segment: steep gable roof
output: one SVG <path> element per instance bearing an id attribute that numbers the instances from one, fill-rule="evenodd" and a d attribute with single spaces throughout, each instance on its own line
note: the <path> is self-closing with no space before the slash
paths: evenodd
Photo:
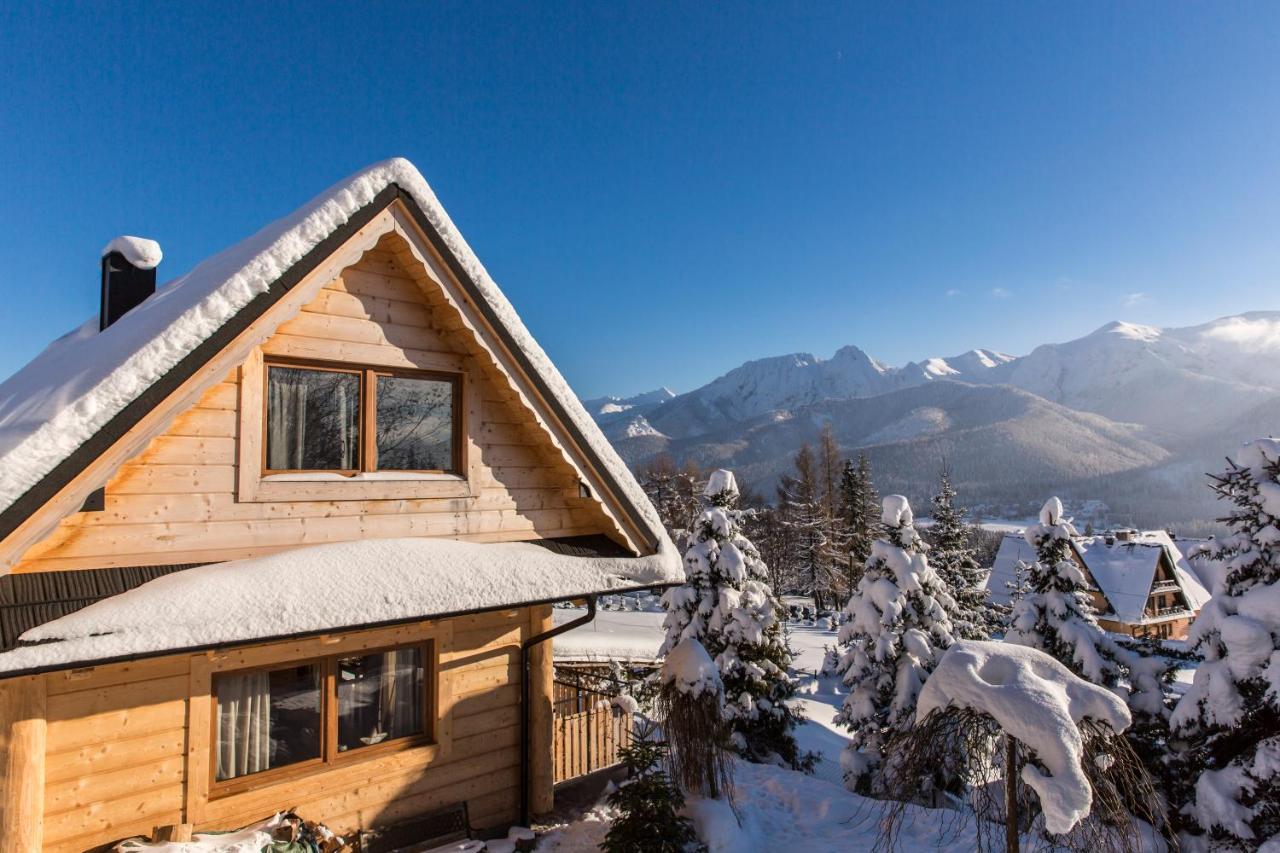
<path id="1" fill-rule="evenodd" d="M 415 167 L 405 159 L 392 159 L 369 167 L 334 186 L 289 215 L 206 261 L 166 286 L 100 334 L 95 318 L 57 341 L 0 386 L 0 540 L 9 535 L 153 408 L 370 220 L 398 199 L 404 206 L 579 449 L 588 458 L 617 505 L 647 540 L 643 545 L 678 559 L 661 523 L 643 491 L 474 254 Z"/>
<path id="2" fill-rule="evenodd" d="M 1072 538 L 1073 549 L 1087 569 L 1091 578 L 1108 602 L 1118 620 L 1127 624 L 1141 623 L 1161 555 L 1167 554 L 1174 567 L 1176 581 L 1191 607 L 1198 610 L 1209 600 L 1209 594 L 1186 568 L 1186 560 L 1164 531 L 1143 531 L 1132 541 L 1100 536 Z M 1018 562 L 1035 563 L 1036 551 L 1020 533 L 1004 535 L 986 582 L 993 603 L 1008 604 L 1010 596 L 1005 583 L 1015 581 Z"/>

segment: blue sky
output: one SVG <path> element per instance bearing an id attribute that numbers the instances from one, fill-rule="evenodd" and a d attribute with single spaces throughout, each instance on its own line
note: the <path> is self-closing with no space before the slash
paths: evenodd
<path id="1" fill-rule="evenodd" d="M 1039 342 L 1072 338 L 1114 319 L 1180 326 L 1246 310 L 1280 307 L 1280 5 L 1270 4 L 585 4 L 225 4 L 4 4 L 0 26 L 0 375 L 11 373 L 57 335 L 96 312 L 97 251 L 120 232 L 154 237 L 164 245 L 161 279 L 171 278 L 369 162 L 400 154 L 416 163 L 541 342 L 581 395 L 695 386 L 750 358 L 795 351 L 826 355 L 851 342 L 892 364 L 984 346 L 1021 354 Z"/>

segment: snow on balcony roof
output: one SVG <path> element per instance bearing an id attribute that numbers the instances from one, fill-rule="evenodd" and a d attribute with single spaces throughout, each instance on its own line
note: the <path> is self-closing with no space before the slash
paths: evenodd
<path id="1" fill-rule="evenodd" d="M 655 511 L 629 471 L 466 242 L 418 170 L 408 160 L 397 158 L 374 164 L 325 191 L 300 208 L 239 243 L 203 261 L 186 274 L 157 289 L 156 293 L 100 333 L 96 316 L 52 343 L 38 356 L 0 385 L 0 506 L 2 513 L 184 358 L 388 187 L 396 185 L 414 200 L 551 395 L 640 518 L 658 549 L 674 549 Z"/>
<path id="2" fill-rule="evenodd" d="M 1193 574 L 1185 557 L 1165 531 L 1141 531 L 1130 541 L 1101 536 L 1075 537 L 1071 542 L 1095 582 L 1111 604 L 1119 621 L 1129 624 L 1141 623 L 1161 552 L 1168 551 L 1174 566 L 1176 579 L 1192 608 L 1198 610 L 1209 600 L 1210 595 Z M 1005 581 L 1013 582 L 1018 561 L 1035 562 L 1037 553 L 1021 534 L 1005 534 L 986 582 L 993 603 L 1008 604 L 1009 594 Z"/>
<path id="3" fill-rule="evenodd" d="M 444 539 L 406 538 L 366 540 L 310 546 L 260 557 L 208 565 L 167 575 L 23 633 L 19 647 L 0 655 L 0 673 L 79 665 L 137 655 L 148 655 L 490 609 L 684 582 L 683 570 L 662 555 L 643 557 L 580 557 L 557 553 L 532 543 L 479 544 Z"/>

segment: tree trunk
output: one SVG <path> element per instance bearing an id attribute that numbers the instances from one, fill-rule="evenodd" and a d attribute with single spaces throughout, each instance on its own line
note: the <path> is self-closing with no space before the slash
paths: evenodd
<path id="1" fill-rule="evenodd" d="M 1019 853 L 1019 833 L 1018 828 L 1019 820 L 1017 798 L 1017 744 L 1015 738 L 1005 733 L 1006 748 L 1004 782 L 1005 794 L 1006 853 Z"/>

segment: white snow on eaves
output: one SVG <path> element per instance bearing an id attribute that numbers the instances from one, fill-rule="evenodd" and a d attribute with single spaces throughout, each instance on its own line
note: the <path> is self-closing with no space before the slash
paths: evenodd
<path id="1" fill-rule="evenodd" d="M 653 548 L 679 560 L 661 522 L 636 481 L 468 245 L 418 170 L 407 159 L 393 158 L 371 166 L 337 184 L 292 213 L 202 263 L 165 286 L 100 334 L 95 318 L 54 343 L 0 387 L 0 512 L 11 505 L 131 402 L 309 252 L 393 183 L 412 196 L 524 355 L 631 504 L 642 516 Z"/>
<path id="2" fill-rule="evenodd" d="M 531 543 L 478 544 L 445 539 L 403 538 L 324 544 L 175 572 L 25 632 L 19 640 L 28 644 L 0 654 L 0 672 L 223 644 L 581 596 L 590 593 L 668 584 L 684 580 L 664 557 L 579 557 L 562 555 Z"/>
<path id="3" fill-rule="evenodd" d="M 114 252 L 119 252 L 132 265 L 140 269 L 153 269 L 159 265 L 163 258 L 163 254 L 159 243 L 149 239 L 126 235 L 114 238 L 101 251 L 100 256 L 104 257 Z"/>

